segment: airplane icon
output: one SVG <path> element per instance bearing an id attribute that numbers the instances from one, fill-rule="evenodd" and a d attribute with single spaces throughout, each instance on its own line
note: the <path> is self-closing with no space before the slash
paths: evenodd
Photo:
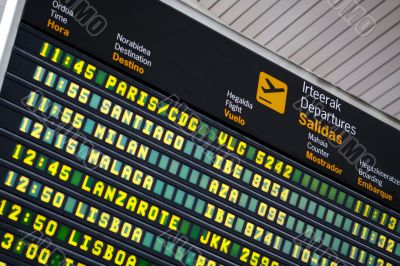
<path id="1" fill-rule="evenodd" d="M 268 78 L 267 80 L 266 78 L 267 85 L 268 83 L 269 88 L 265 88 L 263 85 L 261 88 L 263 92 L 263 93 L 267 94 L 268 93 L 274 93 L 283 92 L 286 90 L 283 88 L 275 88 L 275 87 Z M 271 101 L 268 100 L 263 97 L 260 96 L 260 98 L 271 104 Z"/>
<path id="2" fill-rule="evenodd" d="M 262 86 L 263 92 L 266 93 L 270 93 L 283 92 L 286 90 L 283 88 L 277 88 L 273 85 L 269 79 L 266 79 L 267 84 L 268 82 L 269 89 L 267 89 Z"/>
<path id="3" fill-rule="evenodd" d="M 264 72 L 260 72 L 259 82 L 257 92 L 256 98 L 258 102 L 275 111 L 284 115 L 286 102 L 287 93 L 288 89 L 287 84 L 275 78 Z"/>

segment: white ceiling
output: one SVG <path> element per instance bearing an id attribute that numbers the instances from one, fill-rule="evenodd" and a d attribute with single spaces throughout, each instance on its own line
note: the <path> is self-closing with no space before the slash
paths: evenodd
<path id="1" fill-rule="evenodd" d="M 304 68 L 397 119 L 400 120 L 400 0 L 395 0 L 180 0 L 200 9 L 243 35 L 270 50 Z"/>
<path id="2" fill-rule="evenodd" d="M 0 22 L 4 11 L 4 10 L 6 2 L 6 0 L 0 0 Z"/>

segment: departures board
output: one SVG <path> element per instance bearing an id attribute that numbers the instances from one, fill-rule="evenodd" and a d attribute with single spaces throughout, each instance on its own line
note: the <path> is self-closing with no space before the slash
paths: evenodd
<path id="1" fill-rule="evenodd" d="M 154 0 L 106 1 L 28 0 L 25 6 L 2 86 L 0 102 L 0 265 L 210 265 L 318 265 L 327 266 L 350 265 L 400 265 L 399 131 L 306 80 L 251 51 L 165 4 Z"/>

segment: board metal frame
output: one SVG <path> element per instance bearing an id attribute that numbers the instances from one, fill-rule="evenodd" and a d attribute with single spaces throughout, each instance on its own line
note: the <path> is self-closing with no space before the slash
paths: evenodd
<path id="1" fill-rule="evenodd" d="M 1 18 L 0 25 L 0 80 L 0 92 L 2 87 L 2 86 L 5 75 L 10 58 L 19 26 L 21 19 L 26 0 L 7 0 L 3 14 Z"/>

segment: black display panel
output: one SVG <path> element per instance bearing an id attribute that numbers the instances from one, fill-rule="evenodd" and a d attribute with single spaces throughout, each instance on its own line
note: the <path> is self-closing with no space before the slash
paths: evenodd
<path id="1" fill-rule="evenodd" d="M 396 265 L 400 258 L 399 184 L 396 152 L 399 145 L 399 132 L 356 108 L 158 1 L 47 1 L 28 1 L 1 91 L 0 154 L 0 236 L 2 240 L 0 260 L 14 266 L 16 260 L 29 265 L 190 265 Z"/>

